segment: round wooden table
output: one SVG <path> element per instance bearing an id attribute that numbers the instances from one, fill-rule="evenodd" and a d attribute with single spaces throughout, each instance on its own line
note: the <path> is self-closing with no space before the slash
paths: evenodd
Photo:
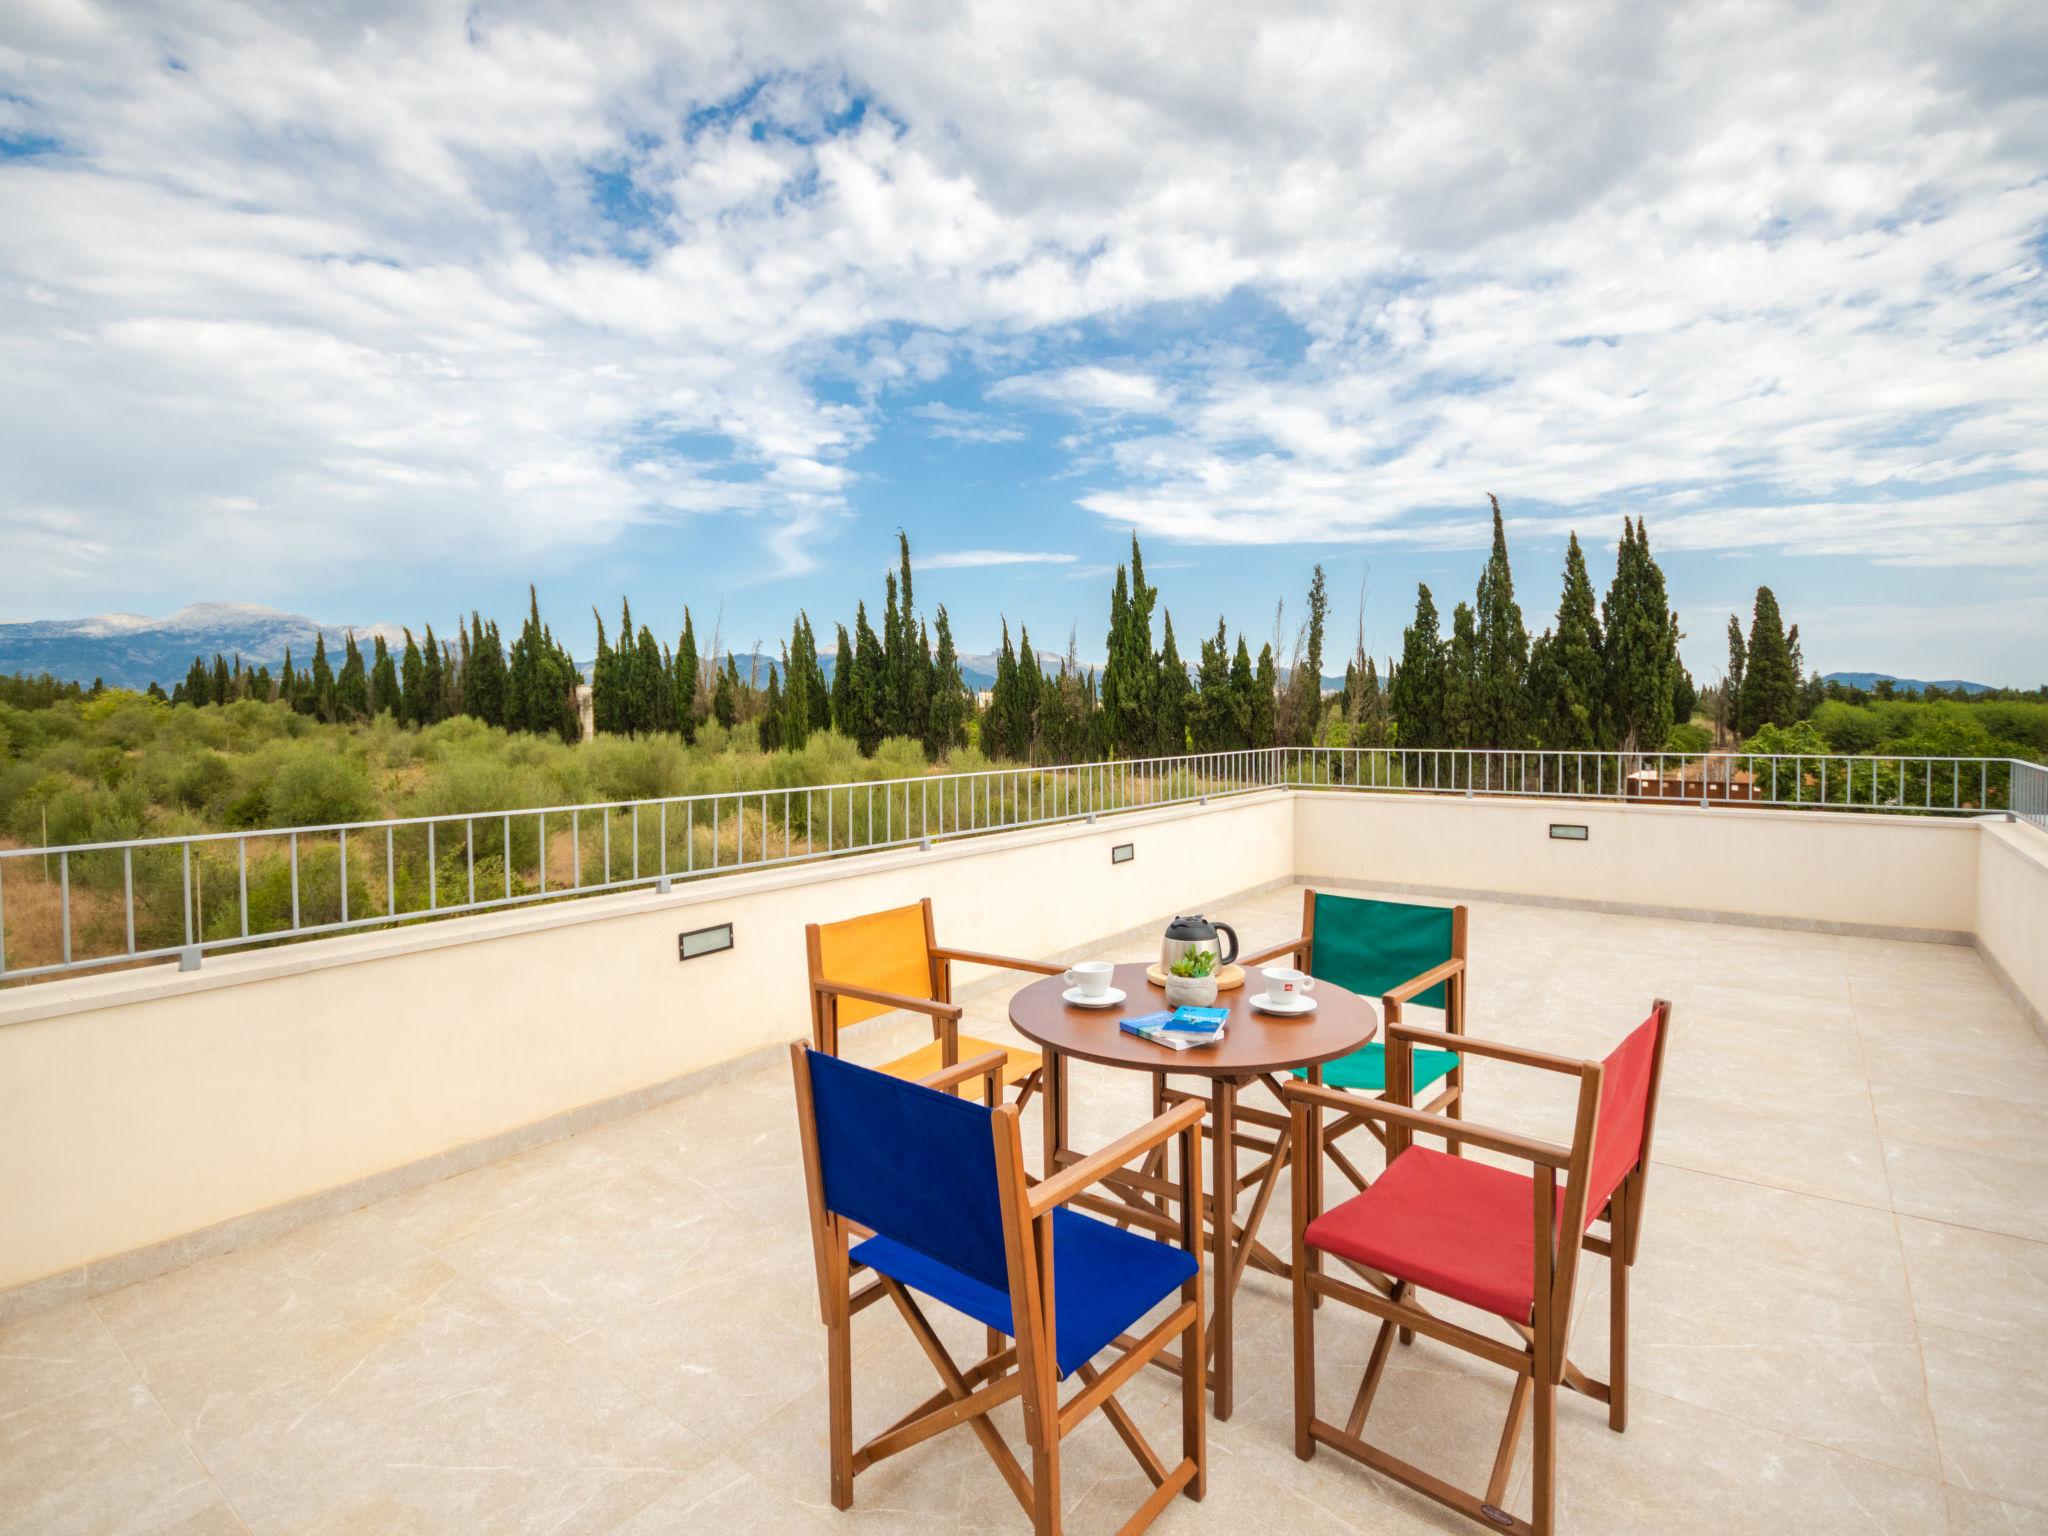
<path id="1" fill-rule="evenodd" d="M 1258 1242 L 1256 1233 L 1290 1149 L 1289 1121 L 1283 1105 L 1273 1111 L 1238 1105 L 1238 1090 L 1262 1081 L 1279 1100 L 1284 1076 L 1297 1068 L 1314 1068 L 1364 1047 L 1379 1031 L 1379 1012 L 1373 1003 L 1328 982 L 1316 983 L 1316 1012 L 1293 1019 L 1262 1013 L 1249 1006 L 1249 995 L 1264 985 L 1255 971 L 1240 989 L 1218 995 L 1217 1006 L 1231 1009 L 1222 1042 L 1179 1051 L 1122 1032 L 1122 1020 L 1167 1009 L 1163 989 L 1150 984 L 1146 963 L 1117 965 L 1112 984 L 1126 994 L 1124 1002 L 1107 1008 L 1081 1008 L 1065 1003 L 1063 975 L 1034 982 L 1013 995 L 1008 1013 L 1014 1028 L 1044 1051 L 1043 1104 L 1047 1173 L 1082 1156 L 1068 1141 L 1068 1059 L 1151 1073 L 1155 1112 L 1192 1097 L 1205 1102 L 1212 1150 L 1210 1240 L 1214 1274 L 1210 1326 L 1215 1416 L 1227 1420 L 1233 1407 L 1232 1334 L 1234 1293 L 1248 1263 L 1287 1276 L 1288 1262 Z M 1129 1207 L 1150 1221 L 1159 1214 L 1156 1159 L 1140 1172 L 1155 1188 L 1110 1182 Z M 1238 1154 L 1242 1145 L 1267 1153 L 1266 1159 L 1251 1175 L 1238 1176 Z M 1207 1078 L 1209 1094 L 1188 1093 L 1168 1087 L 1167 1075 Z M 1253 1205 L 1243 1224 L 1235 1219 L 1239 1196 L 1255 1187 Z M 1111 1202 L 1097 1195 L 1091 1201 L 1103 1214 L 1116 1215 Z M 1241 1122 L 1269 1133 L 1266 1139 L 1242 1134 Z"/>

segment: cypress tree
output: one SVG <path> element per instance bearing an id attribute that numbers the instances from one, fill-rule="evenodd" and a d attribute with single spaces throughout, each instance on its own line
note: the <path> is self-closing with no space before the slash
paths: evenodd
<path id="1" fill-rule="evenodd" d="M 1479 670 L 1479 646 L 1475 616 L 1470 605 L 1460 602 L 1454 610 L 1452 635 L 1445 654 L 1443 728 L 1446 746 L 1468 749 L 1478 744 L 1480 679 Z"/>
<path id="2" fill-rule="evenodd" d="M 812 622 L 805 611 L 802 617 L 803 641 L 803 660 L 809 672 L 810 731 L 814 733 L 829 730 L 832 726 L 831 686 L 825 677 Z"/>
<path id="3" fill-rule="evenodd" d="M 1306 631 L 1306 647 L 1301 666 L 1289 680 L 1290 707 L 1288 712 L 1292 743 L 1301 746 L 1313 745 L 1319 727 L 1322 707 L 1321 683 L 1328 601 L 1323 567 L 1319 562 L 1314 568 L 1308 595 L 1308 617 Z"/>
<path id="4" fill-rule="evenodd" d="M 694 744 L 699 720 L 698 697 L 699 658 L 692 616 L 686 605 L 684 623 L 675 652 L 671 682 L 673 706 L 677 727 L 686 743 Z"/>
<path id="5" fill-rule="evenodd" d="M 616 662 L 608 642 L 602 617 L 593 604 L 592 611 L 597 633 L 597 644 L 591 672 L 592 706 L 594 731 L 599 734 L 611 734 L 620 730 Z"/>
<path id="6" fill-rule="evenodd" d="M 1427 584 L 1419 584 L 1415 621 L 1404 630 L 1402 660 L 1390 679 L 1389 699 L 1398 745 L 1409 748 L 1432 748 L 1446 745 L 1445 724 L 1446 663 L 1437 610 Z"/>
<path id="7" fill-rule="evenodd" d="M 430 623 L 425 628 L 422 646 L 423 658 L 421 723 L 431 725 L 442 719 L 446 668 L 441 647 L 434 634 Z"/>
<path id="8" fill-rule="evenodd" d="M 502 727 L 506 724 L 507 667 L 500 633 L 495 621 L 487 626 L 473 609 L 462 676 L 463 712 L 490 725 Z"/>
<path id="9" fill-rule="evenodd" d="M 210 701 L 217 705 L 224 705 L 232 701 L 229 669 L 221 653 L 216 653 L 207 689 Z"/>
<path id="10" fill-rule="evenodd" d="M 1215 636 L 1202 639 L 1198 672 L 1198 690 L 1191 710 L 1190 733 L 1194 750 L 1202 752 L 1228 751 L 1234 746 L 1232 701 L 1230 695 L 1230 663 L 1225 620 L 1220 616 Z"/>
<path id="11" fill-rule="evenodd" d="M 1575 531 L 1569 537 L 1556 632 L 1547 631 L 1531 653 L 1529 670 L 1532 722 L 1540 745 L 1551 750 L 1591 750 L 1603 745 L 1604 672 L 1601 656 L 1602 644 L 1594 593 Z"/>
<path id="12" fill-rule="evenodd" d="M 1262 647 L 1258 662 L 1256 677 L 1251 691 L 1247 721 L 1247 735 L 1253 748 L 1277 745 L 1275 732 L 1278 691 L 1277 667 L 1271 644 Z"/>
<path id="13" fill-rule="evenodd" d="M 809 695 L 811 684 L 811 670 L 802 664 L 805 625 L 800 614 L 792 626 L 792 636 L 784 658 L 784 674 L 788 681 L 783 694 L 781 736 L 787 749 L 799 751 L 805 746 L 810 728 L 811 710 Z"/>
<path id="14" fill-rule="evenodd" d="M 713 693 L 711 710 L 713 718 L 720 727 L 730 730 L 737 720 L 739 708 L 739 686 L 735 659 L 728 654 L 726 666 L 718 671 L 716 684 Z"/>
<path id="15" fill-rule="evenodd" d="M 345 633 L 345 661 L 336 682 L 335 693 L 336 717 L 341 720 L 351 722 L 366 720 L 370 713 L 367 677 L 363 658 L 352 631 Z"/>
<path id="16" fill-rule="evenodd" d="M 927 749 L 935 758 L 965 744 L 969 701 L 961 674 L 947 610 L 941 603 L 936 614 L 937 646 L 928 718 Z"/>
<path id="17" fill-rule="evenodd" d="M 1119 565 L 1113 583 L 1108 653 L 1101 681 L 1101 705 L 1111 748 L 1118 756 L 1140 756 L 1151 750 L 1158 737 L 1156 713 L 1158 665 L 1151 647 L 1151 616 L 1159 592 L 1145 583 L 1139 544 L 1134 533 L 1130 566 Z"/>
<path id="18" fill-rule="evenodd" d="M 784 699 L 779 687 L 776 666 L 771 662 L 769 669 L 764 710 L 758 722 L 758 746 L 764 753 L 782 751 L 784 726 Z"/>
<path id="19" fill-rule="evenodd" d="M 297 689 L 297 678 L 293 665 L 290 647 L 287 644 L 284 654 L 277 697 L 289 708 L 295 704 Z"/>
<path id="20" fill-rule="evenodd" d="M 336 717 L 335 688 L 334 676 L 325 651 L 324 633 L 316 633 L 316 645 L 312 664 L 311 711 L 315 717 L 324 722 L 332 722 Z"/>
<path id="21" fill-rule="evenodd" d="M 667 683 L 668 670 L 659 645 L 649 628 L 643 625 L 640 629 L 633 673 L 633 728 L 639 734 L 651 734 L 663 730 L 668 711 L 669 689 Z"/>
<path id="22" fill-rule="evenodd" d="M 1792 725 L 1798 717 L 1799 683 L 1778 604 L 1770 588 L 1758 587 L 1747 648 L 1747 664 L 1740 694 L 1739 727 L 1742 736 L 1750 737 L 1766 725 Z"/>
<path id="23" fill-rule="evenodd" d="M 1228 727 L 1233 741 L 1238 747 L 1247 748 L 1261 744 L 1251 735 L 1255 712 L 1256 683 L 1253 665 L 1245 638 L 1240 631 L 1231 662 L 1229 693 L 1231 714 Z"/>
<path id="24" fill-rule="evenodd" d="M 196 707 L 211 703 L 211 684 L 209 671 L 201 658 L 195 654 L 182 687 L 182 697 Z"/>
<path id="25" fill-rule="evenodd" d="M 1359 686 L 1358 718 L 1353 744 L 1366 747 L 1381 748 L 1389 744 L 1387 699 L 1380 682 L 1375 659 L 1367 655 Z"/>
<path id="26" fill-rule="evenodd" d="M 1515 597 L 1502 515 L 1497 498 L 1489 494 L 1493 521 L 1493 548 L 1478 585 L 1476 600 L 1475 670 L 1473 708 L 1474 744 L 1483 747 L 1514 749 L 1529 745 L 1528 703 L 1529 635 Z"/>
<path id="27" fill-rule="evenodd" d="M 1728 620 L 1728 668 L 1722 691 L 1721 716 L 1720 723 L 1726 729 L 1737 734 L 1741 733 L 1741 701 L 1747 665 L 1748 650 L 1739 617 L 1731 613 Z"/>
<path id="28" fill-rule="evenodd" d="M 881 639 L 880 707 L 884 735 L 901 735 L 903 728 L 907 666 L 905 656 L 904 621 L 898 610 L 898 585 L 896 573 L 885 574 L 885 599 L 884 624 Z"/>
<path id="29" fill-rule="evenodd" d="M 1038 734 L 1037 718 L 1044 686 L 1043 671 L 1028 636 L 1028 629 L 1020 625 L 1019 642 L 1012 710 L 1012 738 L 1016 754 L 1028 761 L 1035 760 Z"/>
<path id="30" fill-rule="evenodd" d="M 1672 671 L 1676 664 L 1676 629 L 1667 606 L 1664 577 L 1650 553 L 1645 526 L 1625 518 L 1615 575 L 1602 607 L 1608 739 L 1626 752 L 1661 751 L 1672 726 Z"/>
<path id="31" fill-rule="evenodd" d="M 258 667 L 252 680 L 251 689 L 251 696 L 263 703 L 271 702 L 274 695 L 273 682 L 266 663 Z M 160 688 L 156 694 L 162 694 Z M 155 683 L 150 686 L 155 689 Z"/>
<path id="32" fill-rule="evenodd" d="M 833 728 L 842 736 L 852 740 L 855 736 L 852 697 L 854 677 L 853 664 L 854 651 L 845 625 L 841 623 L 836 626 L 834 669 L 830 693 L 830 709 Z"/>
<path id="33" fill-rule="evenodd" d="M 1164 613 L 1163 636 L 1157 707 L 1158 734 L 1156 750 L 1165 755 L 1179 755 L 1188 752 L 1188 729 L 1192 691 L 1187 667 L 1178 650 L 1170 613 Z"/>
<path id="34" fill-rule="evenodd" d="M 368 699 L 371 714 L 385 713 L 397 717 L 400 706 L 397 672 L 387 643 L 380 634 L 373 637 L 373 658 L 368 679 Z"/>
<path id="35" fill-rule="evenodd" d="M 404 723 L 414 725 L 424 724 L 426 703 L 425 669 L 421 651 L 410 630 L 405 628 L 406 643 L 401 662 L 402 695 L 403 705 L 402 719 Z"/>
<path id="36" fill-rule="evenodd" d="M 989 757 L 1005 759 L 1017 756 L 1022 748 L 1015 735 L 1015 704 L 1017 689 L 1017 663 L 1005 617 L 1001 621 L 1001 634 L 989 704 L 983 721 L 982 748 Z"/>
<path id="37" fill-rule="evenodd" d="M 847 700 L 853 736 L 863 756 L 873 756 L 885 734 L 883 693 L 885 684 L 881 643 L 867 617 L 864 603 L 858 603 L 852 659 L 852 671 Z M 842 654 L 840 664 L 846 666 L 847 658 Z"/>

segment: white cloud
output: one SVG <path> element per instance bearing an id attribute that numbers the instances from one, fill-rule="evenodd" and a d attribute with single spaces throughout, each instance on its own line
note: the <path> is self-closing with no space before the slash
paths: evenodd
<path id="1" fill-rule="evenodd" d="M 1022 551 L 993 549 L 967 549 L 919 556 L 916 563 L 921 569 L 954 569 L 1017 565 L 1072 565 L 1078 558 L 1068 553 Z"/>
<path id="2" fill-rule="evenodd" d="M 963 410 L 940 402 L 932 402 L 911 408 L 910 415 L 929 423 L 927 430 L 934 436 L 958 441 L 986 443 L 1020 441 L 1027 435 L 1021 428 L 1004 424 L 988 414 Z"/>
<path id="3" fill-rule="evenodd" d="M 972 4 L 937 31 L 922 16 L 734 3 L 565 10 L 384 4 L 324 11 L 170 0 L 134 7 L 18 5 L 0 19 L 0 135 L 56 148 L 0 161 L 0 421 L 10 467 L 0 517 L 28 558 L 0 562 L 0 602 L 102 579 L 104 550 L 142 549 L 214 591 L 357 563 L 587 550 L 635 522 L 719 513 L 754 518 L 769 570 L 801 573 L 850 503 L 854 456 L 890 419 L 892 391 L 966 369 L 995 401 L 1068 412 L 1081 504 L 1118 526 L 1194 543 L 1476 540 L 1485 490 L 1538 524 L 1648 512 L 1660 547 L 1775 548 L 1912 562 L 2040 566 L 2048 547 L 2048 390 L 2042 389 L 2048 115 L 2034 61 L 2048 49 L 2040 8 L 2022 3 L 1584 8 L 1480 3 L 1355 16 L 1343 9 Z M 1143 341 L 1146 305 L 1195 318 L 1249 293 L 1291 333 L 1266 347 Z M 1016 440 L 1002 416 L 927 404 L 912 414 L 926 432 L 966 443 Z M 91 531 L 60 559 L 48 508 Z"/>
<path id="4" fill-rule="evenodd" d="M 1170 403 L 1169 394 L 1157 379 L 1141 374 L 1095 365 L 1084 365 L 1046 373 L 1016 376 L 999 381 L 987 391 L 991 399 L 1036 402 L 1079 413 L 1096 411 L 1158 414 Z"/>

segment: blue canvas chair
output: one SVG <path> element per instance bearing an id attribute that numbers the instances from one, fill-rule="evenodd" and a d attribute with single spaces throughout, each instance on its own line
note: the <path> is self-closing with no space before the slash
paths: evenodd
<path id="1" fill-rule="evenodd" d="M 827 1335 L 831 1503 L 846 1510 L 858 1473 L 949 1428 L 965 1425 L 976 1435 L 1041 1536 L 1060 1531 L 1060 1443 L 1099 1407 L 1154 1485 L 1123 1531 L 1142 1531 L 1177 1494 L 1200 1500 L 1205 1490 L 1206 1344 L 1201 1266 L 1200 1107 L 1182 1105 L 1035 1185 L 1026 1180 L 1017 1106 L 989 1107 L 955 1095 L 961 1084 L 980 1076 L 992 1101 L 1007 1070 L 1002 1052 L 991 1052 L 912 1082 L 843 1061 L 799 1042 L 791 1048 L 822 1316 Z M 857 1449 L 852 1440 L 851 1321 L 884 1298 L 898 1311 L 940 1378 L 941 1388 Z M 1132 1159 L 1178 1139 L 1181 1173 L 1179 1247 L 1068 1209 L 1066 1203 Z M 1182 1376 L 1182 1457 L 1173 1467 L 1162 1462 L 1113 1394 L 1155 1358 Z M 988 1328 L 986 1356 L 962 1368 L 950 1356 L 922 1310 L 931 1300 L 972 1317 Z M 1021 1400 L 1031 1468 L 1028 1476 L 988 1414 L 1013 1399 Z M 1138 1338 L 1129 1332 L 1162 1302 L 1179 1300 Z M 1080 1387 L 1060 1402 L 1058 1385 L 1072 1375 Z"/>
<path id="2" fill-rule="evenodd" d="M 1298 968 L 1362 996 L 1381 998 L 1386 1030 L 1402 1023 L 1405 1004 L 1442 1009 L 1445 1034 L 1465 1034 L 1467 909 L 1333 895 L 1305 889 L 1302 936 L 1249 958 L 1247 968 L 1290 954 Z M 1414 1049 L 1412 1093 L 1399 1101 L 1455 1120 L 1463 1118 L 1464 1067 L 1454 1050 Z M 1388 1101 L 1387 1050 L 1383 1038 L 1317 1069 L 1296 1070 L 1295 1076 L 1334 1089 Z M 1375 1119 L 1351 1114 L 1324 1130 L 1325 1152 L 1361 1191 L 1368 1179 L 1335 1143 L 1338 1137 L 1362 1125 L 1385 1145 L 1386 1136 Z M 1461 1155 L 1461 1142 L 1447 1138 L 1448 1152 Z"/>

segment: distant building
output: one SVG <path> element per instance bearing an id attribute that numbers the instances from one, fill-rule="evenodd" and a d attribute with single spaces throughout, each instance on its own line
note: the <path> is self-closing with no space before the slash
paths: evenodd
<path id="1" fill-rule="evenodd" d="M 586 742 L 592 740 L 595 734 L 593 690 L 590 684 L 578 684 L 575 690 L 575 699 L 580 723 L 581 739 Z"/>

